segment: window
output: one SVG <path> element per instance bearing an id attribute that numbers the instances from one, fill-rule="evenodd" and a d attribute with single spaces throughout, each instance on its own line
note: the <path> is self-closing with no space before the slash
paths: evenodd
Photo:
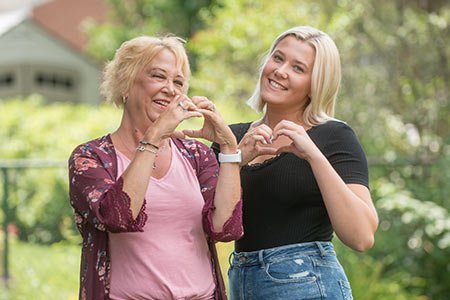
<path id="1" fill-rule="evenodd" d="M 0 88 L 3 87 L 11 87 L 13 84 L 14 86 L 15 78 L 13 73 L 12 73 L 3 73 L 5 74 L 0 74 Z"/>
<path id="2" fill-rule="evenodd" d="M 74 82 L 72 78 L 68 76 L 61 75 L 53 73 L 51 73 L 37 72 L 34 79 L 36 85 L 41 88 L 51 88 L 63 90 L 70 91 L 74 88 Z"/>

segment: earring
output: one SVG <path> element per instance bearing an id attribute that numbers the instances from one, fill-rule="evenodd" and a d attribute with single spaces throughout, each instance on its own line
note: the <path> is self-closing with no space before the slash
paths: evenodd
<path id="1" fill-rule="evenodd" d="M 122 100 L 123 104 L 126 104 L 128 99 L 128 96 L 122 96 Z"/>

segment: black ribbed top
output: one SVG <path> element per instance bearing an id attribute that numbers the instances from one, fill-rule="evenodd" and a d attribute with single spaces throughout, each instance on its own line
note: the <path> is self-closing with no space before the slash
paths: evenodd
<path id="1" fill-rule="evenodd" d="M 296 243 L 316 241 L 332 241 L 333 231 L 320 191 L 310 167 L 306 160 L 300 158 L 290 153 L 283 153 L 258 165 L 244 166 L 241 170 L 241 183 L 243 190 L 243 216 L 244 236 L 234 244 L 237 252 L 252 251 Z M 353 130 L 343 122 L 335 121 L 329 121 L 323 124 L 318 125 L 308 130 L 308 134 L 329 161 L 345 183 L 355 183 L 362 184 L 368 187 L 368 170 L 366 158 L 361 146 Z M 230 125 L 239 142 L 250 126 L 250 122 Z M 212 144 L 214 151 L 218 154 L 218 145 Z"/>

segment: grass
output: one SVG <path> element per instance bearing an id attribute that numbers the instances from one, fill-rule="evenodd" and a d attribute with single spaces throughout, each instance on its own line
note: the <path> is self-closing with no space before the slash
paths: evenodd
<path id="1" fill-rule="evenodd" d="M 6 300 L 39 299 L 58 300 L 64 299 L 73 300 L 78 299 L 78 295 L 77 288 L 78 284 L 79 262 L 79 247 L 75 245 L 57 244 L 47 246 L 17 242 L 12 242 L 10 246 L 9 261 L 9 270 L 10 278 L 7 289 L 2 279 L 0 291 L 0 300 Z M 2 265 L 2 276 L 4 269 Z"/>
<path id="2" fill-rule="evenodd" d="M 74 300 L 78 299 L 78 287 L 79 265 L 80 247 L 76 245 L 62 244 L 64 243 L 48 246 L 12 241 L 10 246 L 9 257 L 9 270 L 10 276 L 9 287 L 5 288 L 3 280 L 0 283 L 0 300 L 21 300 L 25 299 L 44 300 Z M 227 282 L 226 274 L 228 267 L 228 257 L 233 248 L 233 243 L 219 243 L 218 248 L 219 256 L 225 281 Z M 1 272 L 3 277 L 4 269 L 2 265 Z M 3 256 L 1 248 L 0 253 Z"/>

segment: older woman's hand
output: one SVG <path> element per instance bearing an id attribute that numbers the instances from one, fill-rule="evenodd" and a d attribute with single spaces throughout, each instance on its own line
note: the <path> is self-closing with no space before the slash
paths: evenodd
<path id="1" fill-rule="evenodd" d="M 212 102 L 206 97 L 202 96 L 193 96 L 192 99 L 193 105 L 194 103 L 196 107 L 196 111 L 201 113 L 204 118 L 204 122 L 202 128 L 198 130 L 191 130 L 189 129 L 183 130 L 183 133 L 191 137 L 199 138 L 203 138 L 209 141 L 214 142 L 218 144 L 223 147 L 237 148 L 237 142 L 235 137 L 228 125 L 224 121 Z"/>
<path id="2" fill-rule="evenodd" d="M 158 142 L 163 139 L 168 138 L 174 134 L 175 130 L 180 123 L 185 120 L 194 117 L 201 117 L 204 115 L 198 111 L 196 105 L 185 95 L 177 95 L 173 100 L 160 115 L 156 120 L 152 126 L 151 125 L 144 135 L 144 139 L 154 142 Z"/>

